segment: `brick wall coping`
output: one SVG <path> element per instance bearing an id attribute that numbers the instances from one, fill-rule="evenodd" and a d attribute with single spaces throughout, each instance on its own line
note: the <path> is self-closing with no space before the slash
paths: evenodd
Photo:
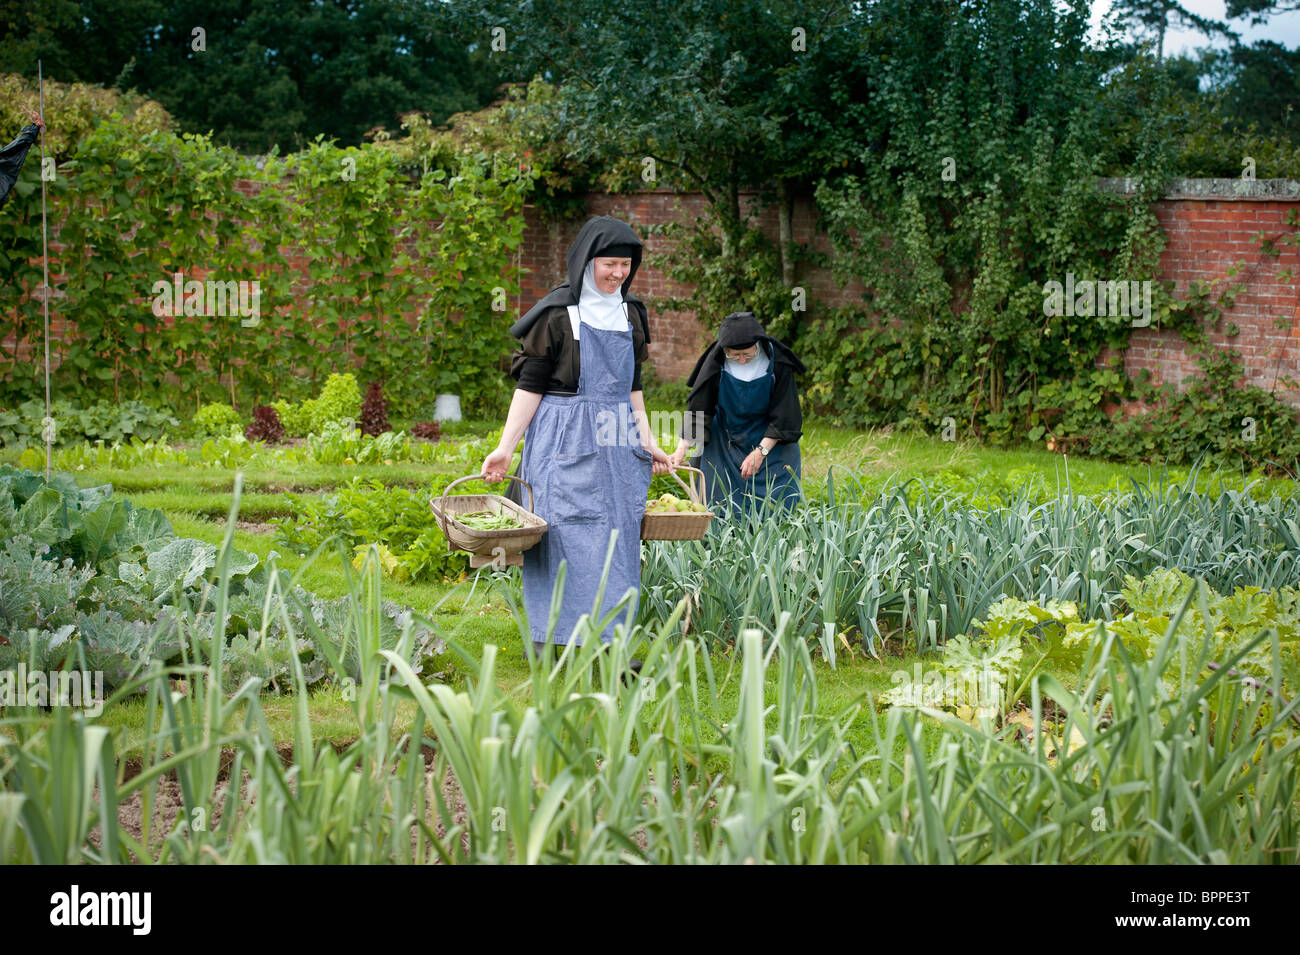
<path id="1" fill-rule="evenodd" d="M 1169 181 L 1163 194 L 1163 199 L 1196 200 L 1244 200 L 1271 201 L 1300 199 L 1300 180 L 1294 179 L 1177 178 Z M 1097 181 L 1100 191 L 1129 195 L 1137 194 L 1140 190 L 1138 180 L 1131 178 L 1102 178 Z"/>

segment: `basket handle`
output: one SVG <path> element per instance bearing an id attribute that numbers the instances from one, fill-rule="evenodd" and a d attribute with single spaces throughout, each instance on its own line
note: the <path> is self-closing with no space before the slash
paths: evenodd
<path id="1" fill-rule="evenodd" d="M 453 481 L 445 488 L 439 500 L 439 514 L 443 536 L 447 537 L 445 500 L 449 491 L 456 485 L 466 481 L 486 478 L 486 472 L 464 476 Z M 506 477 L 521 484 L 528 490 L 529 498 L 529 505 L 528 510 L 532 512 L 534 503 L 533 490 L 530 484 L 513 474 L 507 474 Z"/>
<path id="2" fill-rule="evenodd" d="M 687 492 L 693 503 L 704 504 L 704 494 L 703 473 L 700 469 L 681 464 L 677 469 L 667 472 Z M 689 472 L 690 485 L 682 481 L 674 471 L 683 470 Z M 699 487 L 698 492 L 694 485 L 698 482 Z"/>

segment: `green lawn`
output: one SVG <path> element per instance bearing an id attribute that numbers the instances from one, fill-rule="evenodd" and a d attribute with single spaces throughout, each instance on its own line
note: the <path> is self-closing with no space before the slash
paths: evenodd
<path id="1" fill-rule="evenodd" d="M 1051 488 L 1068 484 L 1078 493 L 1097 493 L 1127 486 L 1129 478 L 1151 484 L 1159 480 L 1162 468 L 1119 464 L 1085 457 L 1060 455 L 1035 446 L 1010 449 L 983 447 L 968 441 L 947 442 L 919 433 L 898 434 L 887 428 L 863 431 L 806 421 L 801 446 L 805 488 L 811 496 L 822 492 L 828 469 L 834 469 L 837 482 L 852 471 L 865 489 L 876 490 L 889 482 L 916 478 L 974 485 L 1015 486 L 1037 474 Z M 255 520 L 258 513 L 274 513 L 275 504 L 263 504 L 255 495 L 273 496 L 288 491 L 299 493 L 323 492 L 352 479 L 381 480 L 391 486 L 419 487 L 435 480 L 474 472 L 481 460 L 380 465 L 245 468 L 243 486 L 247 497 L 240 519 Z M 109 483 L 124 493 L 171 491 L 177 498 L 158 497 L 150 506 L 214 515 L 226 513 L 234 472 L 214 467 L 172 465 L 79 472 L 81 483 Z M 467 441 L 500 435 L 501 422 L 462 422 L 446 440 L 451 448 Z M 1220 479 L 1225 487 L 1242 488 L 1246 482 L 1241 474 L 1204 469 L 1197 473 L 1196 489 L 1206 492 Z M 1284 478 L 1257 478 L 1257 493 L 1267 497 L 1274 493 L 1290 498 L 1297 493 L 1297 482 Z M 1192 469 L 1174 466 L 1167 471 L 1169 481 L 1183 481 Z M 0 451 L 0 463 L 17 464 L 17 451 Z M 667 431 L 659 435 L 660 445 L 670 450 L 677 444 Z M 674 409 L 650 404 L 648 411 L 669 413 Z M 217 508 L 213 494 L 226 493 L 225 504 Z"/>

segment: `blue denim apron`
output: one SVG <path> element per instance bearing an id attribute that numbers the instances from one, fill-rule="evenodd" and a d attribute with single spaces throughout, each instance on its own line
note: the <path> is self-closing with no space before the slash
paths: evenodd
<path id="1" fill-rule="evenodd" d="M 774 361 L 770 361 L 766 374 L 751 381 L 742 381 L 723 369 L 720 374 L 717 406 L 710 427 L 710 439 L 694 463 L 704 474 L 708 502 L 711 506 L 722 500 L 728 500 L 733 517 L 738 517 L 753 510 L 757 502 L 770 493 L 774 501 L 787 509 L 793 508 L 800 499 L 801 455 L 798 442 L 776 443 L 752 478 L 742 479 L 740 469 L 744 460 L 762 441 L 768 426 L 768 410 L 774 385 Z"/>
<path id="2" fill-rule="evenodd" d="M 583 642 L 571 637 L 580 617 L 593 611 L 612 531 L 619 530 L 598 614 L 607 614 L 632 590 L 629 609 L 634 620 L 639 600 L 641 561 L 640 527 L 650 485 L 652 456 L 643 450 L 629 398 L 635 363 L 631 326 L 622 331 L 600 329 L 584 323 L 581 327 L 578 395 L 572 396 L 544 395 L 527 429 L 519 474 L 534 487 L 536 513 L 548 522 L 548 530 L 538 544 L 523 553 L 523 594 L 533 643 L 546 641 L 553 589 L 561 562 L 566 563 L 565 584 L 553 640 L 556 644 Z M 619 614 L 599 635 L 602 642 L 611 642 Z"/>

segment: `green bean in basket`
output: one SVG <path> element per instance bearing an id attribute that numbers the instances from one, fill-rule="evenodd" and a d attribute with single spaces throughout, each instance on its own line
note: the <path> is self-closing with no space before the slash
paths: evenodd
<path id="1" fill-rule="evenodd" d="M 496 513 L 486 509 L 462 514 L 455 515 L 456 520 L 468 527 L 480 530 L 515 529 L 523 526 L 522 522 L 515 516 L 504 512 Z"/>

